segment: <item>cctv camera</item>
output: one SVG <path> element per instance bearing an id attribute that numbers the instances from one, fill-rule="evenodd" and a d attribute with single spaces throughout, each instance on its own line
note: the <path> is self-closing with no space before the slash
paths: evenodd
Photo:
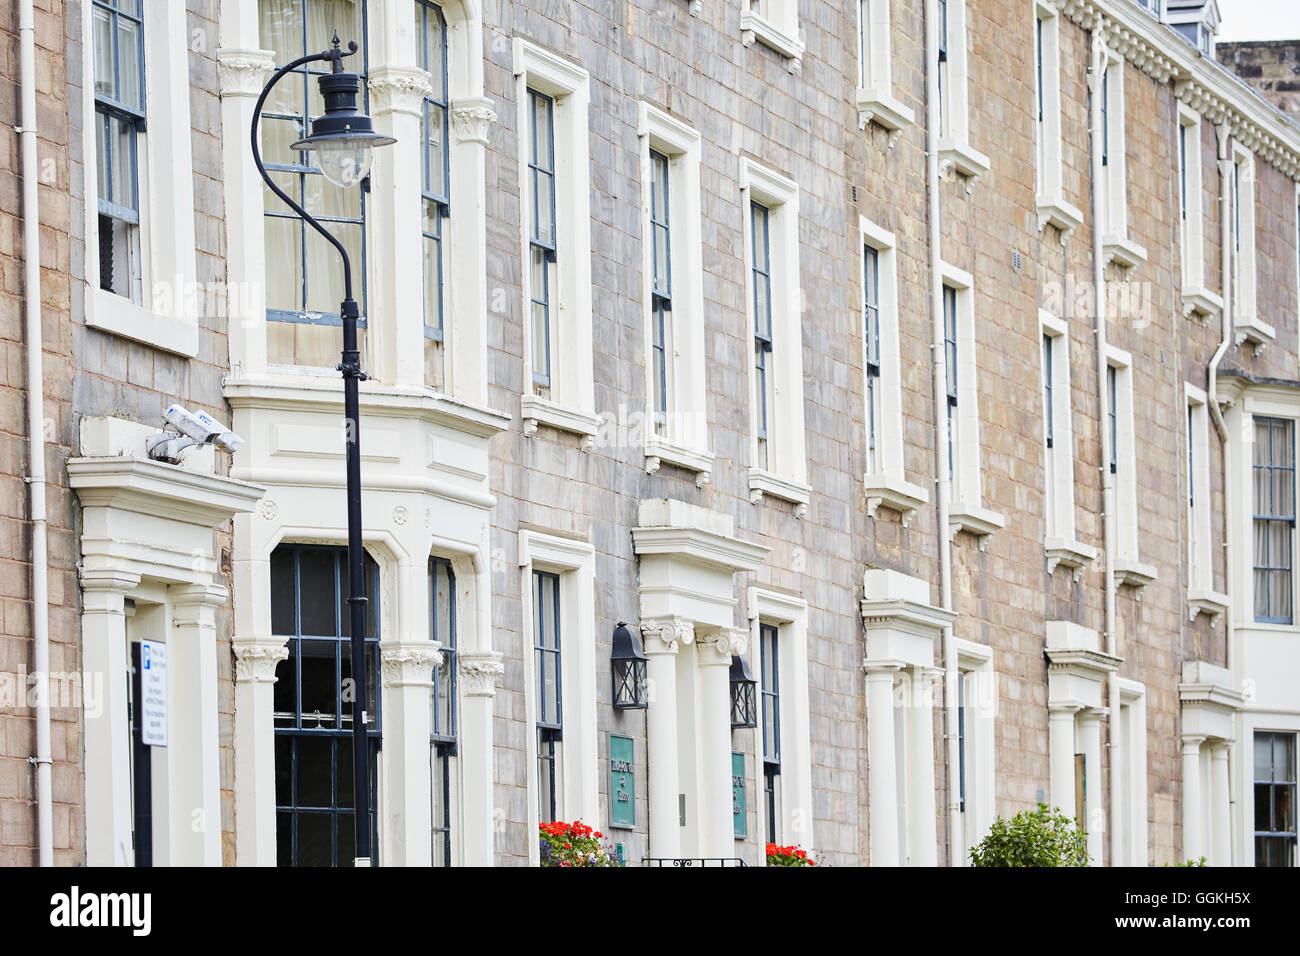
<path id="1" fill-rule="evenodd" d="M 148 439 L 146 447 L 151 458 L 175 462 L 184 449 L 196 444 L 213 444 L 229 452 L 234 452 L 243 444 L 243 440 L 233 432 L 227 429 L 205 412 L 193 414 L 180 405 L 171 405 L 164 412 L 165 423 L 164 430 Z"/>
<path id="2" fill-rule="evenodd" d="M 199 411 L 194 417 L 201 425 L 210 430 L 208 441 L 214 443 L 224 450 L 233 453 L 243 444 L 243 439 L 235 433 L 224 427 L 204 411 Z"/>

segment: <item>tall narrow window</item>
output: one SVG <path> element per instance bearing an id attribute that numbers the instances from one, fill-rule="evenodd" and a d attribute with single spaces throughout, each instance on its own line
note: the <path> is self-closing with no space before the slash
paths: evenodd
<path id="1" fill-rule="evenodd" d="M 948 96 L 950 85 L 949 76 L 948 29 L 948 0 L 939 0 L 939 21 L 938 31 L 939 37 L 938 60 L 938 97 L 939 125 L 941 134 L 949 135 L 948 122 L 951 111 Z"/>
<path id="2" fill-rule="evenodd" d="M 140 207 L 138 182 L 139 134 L 145 127 L 144 47 L 141 0 L 95 0 L 92 7 L 96 155 L 98 180 L 99 288 L 141 303 L 143 293 L 140 233 Z"/>
<path id="3" fill-rule="evenodd" d="M 780 735 L 780 716 L 779 653 L 778 628 L 774 625 L 760 624 L 762 723 L 764 785 L 769 842 L 778 842 L 777 822 L 780 818 L 779 783 L 781 760 Z"/>
<path id="4" fill-rule="evenodd" d="M 349 592 L 347 553 L 343 548 L 283 544 L 273 552 L 271 560 L 271 632 L 287 641 L 288 658 L 279 665 L 273 691 L 278 861 L 281 866 L 351 866 L 355 856 L 352 719 L 350 617 L 345 599 Z M 381 732 L 377 674 L 379 570 L 367 554 L 365 559 L 367 700 L 374 706 L 367 729 L 370 746 L 372 841 L 377 839 L 377 756 Z"/>
<path id="5" fill-rule="evenodd" d="M 1107 366 L 1107 382 L 1108 402 L 1107 411 L 1110 449 L 1109 458 L 1109 469 L 1112 474 L 1118 474 L 1119 455 L 1118 406 L 1118 372 L 1116 366 Z"/>
<path id="6" fill-rule="evenodd" d="M 964 816 L 966 809 L 967 750 L 966 743 L 966 681 L 965 674 L 960 674 L 957 681 L 958 697 L 958 728 L 957 732 L 959 765 L 958 772 L 959 810 Z"/>
<path id="7" fill-rule="evenodd" d="M 863 308 L 866 364 L 865 374 L 867 406 L 868 469 L 874 473 L 879 467 L 878 455 L 880 404 L 880 291 L 879 258 L 878 251 L 870 246 L 864 246 L 864 304 Z"/>
<path id="8" fill-rule="evenodd" d="M 559 743 L 562 737 L 561 648 L 560 575 L 551 572 L 533 571 L 534 602 L 534 647 L 538 694 L 537 708 L 539 819 L 544 822 L 558 820 L 561 812 L 557 795 L 562 789 L 560 782 Z"/>
<path id="9" fill-rule="evenodd" d="M 1188 183 L 1188 146 L 1187 142 L 1188 128 L 1186 124 L 1179 124 L 1179 131 L 1180 210 L 1181 218 L 1185 225 L 1187 217 Z"/>
<path id="10" fill-rule="evenodd" d="M 955 288 L 944 285 L 943 292 L 946 381 L 946 405 L 948 440 L 948 466 L 950 479 L 954 478 L 956 473 L 956 454 L 955 450 L 958 446 L 957 430 L 958 426 L 958 366 L 957 294 Z"/>
<path id="11" fill-rule="evenodd" d="M 751 205 L 751 230 L 753 257 L 752 273 L 755 319 L 754 341 L 756 380 L 756 415 L 758 446 L 758 469 L 769 468 L 768 449 L 773 436 L 771 417 L 773 402 L 772 360 L 773 352 L 772 317 L 772 283 L 769 238 L 769 209 L 754 201 Z"/>
<path id="12" fill-rule="evenodd" d="M 651 185 L 652 285 L 652 336 L 654 391 L 654 421 L 656 430 L 662 432 L 666 426 L 670 385 L 671 364 L 669 358 L 672 348 L 672 289 L 669 202 L 669 160 L 662 153 L 650 150 Z"/>
<path id="13" fill-rule="evenodd" d="M 872 0 L 859 0 L 858 7 L 859 18 L 858 29 L 859 63 L 859 87 L 866 88 L 872 85 L 871 22 L 872 8 Z"/>
<path id="14" fill-rule="evenodd" d="M 1295 525 L 1295 471 L 1294 420 L 1254 417 L 1254 545 L 1255 619 L 1262 622 L 1291 623 L 1293 619 L 1292 602 L 1292 554 Z"/>
<path id="15" fill-rule="evenodd" d="M 1297 826 L 1296 807 L 1297 778 L 1296 767 L 1296 735 L 1292 733 L 1256 732 L 1254 736 L 1254 803 L 1255 865 L 1267 867 L 1296 867 Z"/>
<path id="16" fill-rule="evenodd" d="M 458 734 L 457 693 L 457 638 L 454 600 L 455 578 L 450 563 L 444 559 L 431 557 L 429 561 L 430 623 L 430 638 L 441 645 L 442 662 L 433 670 L 431 751 L 432 771 L 432 861 L 435 866 L 451 866 L 453 849 L 454 781 Z"/>
<path id="17" fill-rule="evenodd" d="M 1110 69 L 1109 64 L 1102 73 L 1101 111 L 1102 141 L 1102 166 L 1109 166 L 1110 141 Z"/>
<path id="18" fill-rule="evenodd" d="M 419 46 L 420 66 L 429 74 L 432 90 L 422 103 L 422 175 L 424 288 L 425 382 L 440 388 L 444 382 L 445 321 L 443 224 L 450 211 L 449 166 L 449 122 L 447 68 L 447 26 L 440 7 L 425 0 L 415 0 Z"/>
<path id="19" fill-rule="evenodd" d="M 1055 414 L 1053 390 L 1054 371 L 1053 362 L 1054 337 L 1044 332 L 1042 339 L 1043 354 L 1044 386 L 1045 445 L 1048 450 L 1052 449 L 1054 445 L 1054 424 Z M 1049 455 L 1049 462 L 1053 456 Z"/>
<path id="20" fill-rule="evenodd" d="M 530 292 L 531 300 L 533 385 L 538 394 L 548 394 L 551 386 L 551 346 L 553 331 L 552 293 L 554 289 L 557 257 L 555 221 L 554 102 L 550 97 L 529 89 L 529 160 L 528 164 L 531 272 Z"/>

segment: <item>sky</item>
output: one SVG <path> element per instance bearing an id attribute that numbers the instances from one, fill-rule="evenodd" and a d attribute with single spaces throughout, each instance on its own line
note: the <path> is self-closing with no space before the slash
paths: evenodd
<path id="1" fill-rule="evenodd" d="M 1253 40 L 1300 39 L 1300 0 L 1218 0 L 1222 21 L 1218 40 L 1227 42 Z"/>

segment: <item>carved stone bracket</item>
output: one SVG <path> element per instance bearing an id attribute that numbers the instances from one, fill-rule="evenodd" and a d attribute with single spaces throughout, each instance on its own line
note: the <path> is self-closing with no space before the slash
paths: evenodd
<path id="1" fill-rule="evenodd" d="M 286 644 L 280 640 L 260 641 L 243 641 L 235 640 L 232 645 L 236 665 L 235 678 L 236 683 L 272 683 L 276 680 L 275 673 L 278 663 L 288 658 L 288 651 Z"/>

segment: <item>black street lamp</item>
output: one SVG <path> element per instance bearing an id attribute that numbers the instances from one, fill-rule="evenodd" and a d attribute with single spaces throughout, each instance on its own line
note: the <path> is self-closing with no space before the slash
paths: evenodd
<path id="1" fill-rule="evenodd" d="M 629 630 L 624 622 L 619 622 L 612 636 L 611 661 L 612 695 L 613 706 L 617 709 L 643 709 L 648 706 L 647 691 L 647 678 L 648 660 L 635 633 Z"/>
<path id="2" fill-rule="evenodd" d="M 356 866 L 370 866 L 370 775 L 367 730 L 367 682 L 365 648 L 365 615 L 359 439 L 359 382 L 367 377 L 361 369 L 357 338 L 358 306 L 352 295 L 351 262 L 343 244 L 274 182 L 264 166 L 259 147 L 258 126 L 264 104 L 273 86 L 287 74 L 311 62 L 329 62 L 332 70 L 318 77 L 326 113 L 312 122 L 311 135 L 291 145 L 293 149 L 316 152 L 320 171 L 338 187 L 358 186 L 369 172 L 373 147 L 395 143 L 395 139 L 375 133 L 370 117 L 356 108 L 361 78 L 343 70 L 343 58 L 358 52 L 355 41 L 349 42 L 347 52 L 341 51 L 336 33 L 331 50 L 299 58 L 276 71 L 260 95 L 252 115 L 251 138 L 254 161 L 268 188 L 325 238 L 341 255 L 344 275 L 344 296 L 340 310 L 343 332 L 341 363 L 337 366 L 344 380 L 350 631 L 351 664 L 355 690 L 352 712 L 354 810 Z"/>

